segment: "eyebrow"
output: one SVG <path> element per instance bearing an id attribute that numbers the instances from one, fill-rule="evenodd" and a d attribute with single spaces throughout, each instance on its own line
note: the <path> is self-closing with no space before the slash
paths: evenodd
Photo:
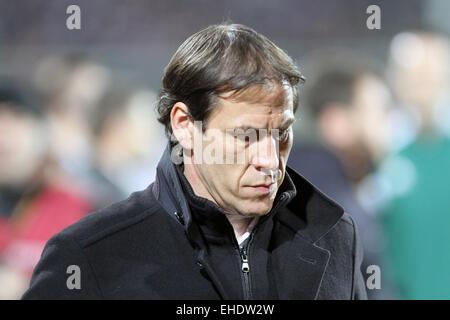
<path id="1" fill-rule="evenodd" d="M 283 130 L 285 130 L 291 126 L 296 120 L 296 119 L 297 118 L 294 117 L 290 118 L 283 123 L 280 129 Z"/>
<path id="2" fill-rule="evenodd" d="M 292 118 L 290 118 L 283 123 L 280 128 L 271 128 L 274 129 L 285 130 L 289 128 L 296 120 L 293 116 Z M 258 131 L 256 130 L 264 129 L 268 129 L 266 128 L 257 128 L 252 126 L 242 125 L 244 126 L 239 126 L 232 129 L 233 130 L 241 130 L 245 132 L 252 129 Z"/>

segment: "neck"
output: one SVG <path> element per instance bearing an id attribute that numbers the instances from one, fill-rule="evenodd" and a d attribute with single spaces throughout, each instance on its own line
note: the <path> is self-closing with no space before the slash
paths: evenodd
<path id="1" fill-rule="evenodd" d="M 247 218 L 249 217 L 244 217 L 234 214 L 235 215 L 230 215 L 225 213 L 228 220 L 232 226 L 235 234 L 236 238 L 237 239 L 243 235 L 246 231 L 250 223 L 254 218 L 253 217 Z"/>
<path id="2" fill-rule="evenodd" d="M 233 212 L 232 212 L 219 203 L 211 194 L 201 180 L 197 171 L 194 165 L 188 161 L 185 161 L 184 169 L 183 173 L 190 184 L 194 192 L 197 196 L 205 198 L 213 202 L 218 206 L 224 211 L 225 215 L 232 226 L 235 234 L 236 238 L 238 238 L 243 235 L 246 231 L 253 217 L 245 217 Z"/>

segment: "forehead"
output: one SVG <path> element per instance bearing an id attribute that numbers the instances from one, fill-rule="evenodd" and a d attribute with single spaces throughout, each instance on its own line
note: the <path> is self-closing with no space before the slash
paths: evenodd
<path id="1" fill-rule="evenodd" d="M 258 128 L 279 127 L 285 122 L 294 119 L 293 106 L 293 93 L 292 88 L 288 85 L 263 85 L 259 86 L 254 86 L 236 94 L 229 92 L 219 96 L 217 108 L 214 109 L 209 118 L 209 124 L 218 127 L 241 127 L 245 126 Z"/>

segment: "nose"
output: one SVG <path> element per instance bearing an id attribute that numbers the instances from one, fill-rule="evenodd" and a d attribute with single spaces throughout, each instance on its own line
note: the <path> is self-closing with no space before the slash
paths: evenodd
<path id="1" fill-rule="evenodd" d="M 279 148 L 278 141 L 270 134 L 261 134 L 257 142 L 254 144 L 255 148 L 252 153 L 251 162 L 252 165 L 263 173 L 270 174 L 270 172 L 278 170 L 279 164 Z"/>

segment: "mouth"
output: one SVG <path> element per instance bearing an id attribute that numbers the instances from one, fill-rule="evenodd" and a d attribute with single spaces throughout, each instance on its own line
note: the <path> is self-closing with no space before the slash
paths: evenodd
<path id="1" fill-rule="evenodd" d="M 261 184 L 249 186 L 247 187 L 250 188 L 256 192 L 263 195 L 267 195 L 271 193 L 275 188 L 276 187 L 276 183 L 273 183 L 269 184 Z"/>

